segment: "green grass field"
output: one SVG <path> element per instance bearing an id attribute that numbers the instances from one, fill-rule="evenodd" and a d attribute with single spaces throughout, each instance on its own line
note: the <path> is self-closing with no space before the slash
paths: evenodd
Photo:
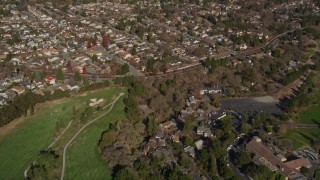
<path id="1" fill-rule="evenodd" d="M 316 105 L 314 105 L 310 107 L 306 110 L 302 112 L 298 115 L 296 120 L 295 122 L 303 124 L 320 124 L 320 104 Z"/>
<path id="2" fill-rule="evenodd" d="M 313 81 L 316 88 L 316 90 L 312 93 L 313 99 L 312 97 L 312 102 L 309 103 L 311 104 L 296 115 L 294 120 L 296 123 L 305 124 L 320 124 L 320 83 L 320 75 L 318 72 L 317 74 Z"/>
<path id="3" fill-rule="evenodd" d="M 65 102 L 57 103 L 48 103 L 37 112 L 36 115 L 28 117 L 13 130 L 9 133 L 0 137 L 0 179 L 23 179 L 23 172 L 37 156 L 40 150 L 47 148 L 57 134 L 57 122 L 62 122 L 66 125 L 71 120 L 73 104 L 79 106 L 79 111 L 84 110 L 86 103 L 92 98 L 104 98 L 106 104 L 116 97 L 121 92 L 125 89 L 114 88 L 110 88 L 91 93 L 81 96 L 75 96 L 69 99 Z M 98 139 L 93 142 L 97 143 Z M 80 156 L 86 156 L 85 154 Z"/>
<path id="4" fill-rule="evenodd" d="M 319 170 L 315 172 L 315 178 L 316 180 L 320 180 L 320 170 Z"/>
<path id="5" fill-rule="evenodd" d="M 292 143 L 294 149 L 296 149 L 305 146 L 310 146 L 312 139 L 319 138 L 320 136 L 320 129 L 290 129 L 285 136 L 281 137 L 280 140 L 284 140 L 288 141 Z"/>
<path id="6" fill-rule="evenodd" d="M 115 105 L 110 113 L 104 117 L 98 120 L 82 132 L 79 135 L 68 149 L 67 152 L 66 161 L 65 178 L 66 180 L 71 179 L 111 179 L 111 171 L 107 168 L 107 164 L 102 159 L 98 149 L 98 140 L 100 139 L 102 132 L 106 130 L 109 123 L 118 120 L 125 118 L 124 110 L 124 105 L 122 102 L 123 96 Z"/>
<path id="7" fill-rule="evenodd" d="M 296 123 L 305 124 L 320 124 L 320 93 L 316 93 L 318 94 L 314 95 L 313 103 L 305 109 L 299 113 L 295 116 L 295 121 Z"/>

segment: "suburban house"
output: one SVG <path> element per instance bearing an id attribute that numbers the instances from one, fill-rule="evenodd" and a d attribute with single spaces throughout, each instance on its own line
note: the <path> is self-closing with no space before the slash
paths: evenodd
<path id="1" fill-rule="evenodd" d="M 160 129 L 168 132 L 173 130 L 176 129 L 177 125 L 175 120 L 173 118 L 172 120 L 164 122 L 164 123 L 159 124 L 159 127 Z"/>
<path id="2" fill-rule="evenodd" d="M 221 87 L 217 86 L 212 86 L 214 87 L 207 87 L 200 90 L 200 94 L 202 95 L 207 94 L 217 94 L 222 92 L 222 91 Z"/>
<path id="3" fill-rule="evenodd" d="M 184 151 L 194 158 L 196 154 L 195 153 L 195 148 L 191 146 L 188 146 L 184 148 Z"/>
<path id="4" fill-rule="evenodd" d="M 55 78 L 51 76 L 49 76 L 45 77 L 46 84 L 47 83 L 52 85 L 56 83 L 56 78 Z"/>
<path id="5" fill-rule="evenodd" d="M 197 134 L 205 137 L 212 137 L 213 135 L 210 129 L 210 128 L 202 126 L 200 127 L 198 127 L 197 130 Z"/>
<path id="6" fill-rule="evenodd" d="M 200 150 L 202 149 L 204 145 L 204 141 L 200 139 L 194 142 L 197 149 Z"/>
<path id="7" fill-rule="evenodd" d="M 221 111 L 213 111 L 208 114 L 208 119 L 211 120 L 220 120 L 224 118 L 225 116 L 226 118 L 226 113 L 227 112 L 223 111 L 219 110 Z"/>

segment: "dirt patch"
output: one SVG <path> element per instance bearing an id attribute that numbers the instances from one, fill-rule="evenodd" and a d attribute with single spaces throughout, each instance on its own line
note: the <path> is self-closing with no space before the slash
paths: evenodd
<path id="1" fill-rule="evenodd" d="M 14 120 L 10 122 L 4 126 L 0 127 L 0 137 L 4 136 L 11 132 L 14 129 L 20 124 L 22 123 L 25 118 L 24 117 L 20 117 L 20 118 Z"/>

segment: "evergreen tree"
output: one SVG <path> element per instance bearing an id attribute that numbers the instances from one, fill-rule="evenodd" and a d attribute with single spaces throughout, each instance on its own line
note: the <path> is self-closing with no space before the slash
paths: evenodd
<path id="1" fill-rule="evenodd" d="M 77 70 L 75 73 L 74 80 L 77 81 L 81 81 L 81 76 L 79 72 Z"/>
<path id="2" fill-rule="evenodd" d="M 57 80 L 62 81 L 64 81 L 64 75 L 62 69 L 63 68 L 58 68 L 56 72 L 56 76 Z"/>

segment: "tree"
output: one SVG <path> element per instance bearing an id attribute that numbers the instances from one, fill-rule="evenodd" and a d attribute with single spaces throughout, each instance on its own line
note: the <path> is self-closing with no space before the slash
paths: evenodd
<path id="1" fill-rule="evenodd" d="M 251 161 L 251 159 L 250 152 L 249 152 L 245 150 L 243 151 L 241 151 L 235 160 L 235 162 L 236 164 L 241 166 L 249 164 Z"/>
<path id="2" fill-rule="evenodd" d="M 204 110 L 208 110 L 209 106 L 210 108 L 210 103 L 208 102 L 201 102 L 200 107 L 200 108 Z"/>
<path id="3" fill-rule="evenodd" d="M 118 67 L 117 74 L 119 75 L 123 75 L 128 73 L 129 71 L 129 66 L 126 62 L 125 64 L 121 65 L 119 69 Z"/>
<path id="4" fill-rule="evenodd" d="M 149 60 L 148 58 L 146 69 L 148 72 L 153 72 L 154 70 L 154 65 L 156 61 L 155 59 L 151 58 Z"/>
<path id="5" fill-rule="evenodd" d="M 133 121 L 131 122 L 135 122 L 137 121 L 139 117 L 139 113 L 138 104 L 132 95 L 128 94 L 130 95 L 126 98 L 125 98 L 124 102 L 126 106 L 125 109 L 126 114 L 129 120 Z"/>
<path id="6" fill-rule="evenodd" d="M 114 177 L 114 180 L 131 180 L 133 178 L 125 168 L 121 168 L 121 169 L 117 171 Z"/>
<path id="7" fill-rule="evenodd" d="M 272 56 L 276 57 L 280 57 L 280 50 L 278 49 L 274 49 L 276 50 L 273 50 L 271 54 L 272 54 Z"/>
<path id="8" fill-rule="evenodd" d="M 184 40 L 183 34 L 181 33 L 179 38 L 178 39 L 178 40 L 181 44 Z"/>
<path id="9" fill-rule="evenodd" d="M 81 76 L 79 72 L 77 70 L 75 73 L 74 80 L 77 81 L 81 81 Z"/>
<path id="10" fill-rule="evenodd" d="M 279 134 L 282 136 L 286 134 L 287 133 L 287 129 L 285 125 L 281 125 L 283 126 L 280 126 L 279 130 Z"/>
<path id="11" fill-rule="evenodd" d="M 183 129 L 184 132 L 188 132 L 192 131 L 193 127 L 192 122 L 193 124 L 194 117 L 192 116 L 188 116 L 185 121 L 185 123 Z"/>
<path id="12" fill-rule="evenodd" d="M 98 60 L 98 58 L 96 54 L 94 54 L 91 58 L 92 62 L 97 62 Z"/>
<path id="13" fill-rule="evenodd" d="M 266 127 L 266 129 L 268 133 L 272 133 L 273 131 L 273 126 L 270 125 Z"/>
<path id="14" fill-rule="evenodd" d="M 241 133 L 246 134 L 248 133 L 251 128 L 251 125 L 247 123 L 243 123 L 245 124 L 242 124 L 241 129 Z"/>
<path id="15" fill-rule="evenodd" d="M 235 92 L 234 88 L 227 88 L 226 91 L 226 95 L 229 96 L 234 96 L 236 92 Z"/>
<path id="16" fill-rule="evenodd" d="M 64 81 L 64 75 L 62 69 L 63 68 L 58 68 L 56 72 L 56 76 L 57 80 L 62 81 Z"/>
<path id="17" fill-rule="evenodd" d="M 254 69 L 250 67 L 247 68 L 242 71 L 242 77 L 243 81 L 249 82 L 253 81 L 254 78 L 256 78 L 256 74 Z"/>
<path id="18" fill-rule="evenodd" d="M 96 46 L 97 44 L 97 38 L 96 35 L 92 41 L 93 46 Z"/>
<path id="19" fill-rule="evenodd" d="M 134 46 L 131 50 L 131 54 L 134 55 L 138 54 L 137 53 L 136 47 Z"/>
<path id="20" fill-rule="evenodd" d="M 92 46 L 91 42 L 88 41 L 87 44 L 87 49 L 90 49 Z"/>
<path id="21" fill-rule="evenodd" d="M 153 136 L 151 135 L 155 134 L 156 130 L 157 130 L 157 126 L 155 121 L 152 117 L 151 119 L 148 115 L 146 122 L 148 135 Z"/>
<path id="22" fill-rule="evenodd" d="M 67 0 L 65 1 L 66 5 L 71 5 L 73 1 L 71 0 Z"/>
<path id="23" fill-rule="evenodd" d="M 5 57 L 4 62 L 8 62 L 13 58 L 13 54 L 11 52 Z"/>
<path id="24" fill-rule="evenodd" d="M 69 70 L 67 71 L 72 71 L 72 64 L 70 60 L 69 60 L 66 65 L 66 68 Z"/>
<path id="25" fill-rule="evenodd" d="M 107 35 L 104 35 L 103 38 L 102 42 L 102 46 L 105 48 L 109 47 L 108 46 L 109 41 Z"/>
<path id="26" fill-rule="evenodd" d="M 219 106 L 219 98 L 218 97 L 214 97 L 213 104 L 214 107 L 218 108 Z"/>
<path id="27" fill-rule="evenodd" d="M 87 15 L 85 11 L 82 11 L 80 14 L 81 16 L 86 17 Z"/>
<path id="28" fill-rule="evenodd" d="M 87 74 L 88 73 L 86 67 L 84 65 L 83 69 L 82 74 Z"/>
<path id="29" fill-rule="evenodd" d="M 222 119 L 223 128 L 222 126 L 223 131 L 227 133 L 232 131 L 232 121 L 230 117 L 228 116 Z"/>
<path id="30" fill-rule="evenodd" d="M 223 136 L 224 132 L 220 129 L 216 129 L 215 132 L 215 136 L 219 139 Z"/>
<path id="31" fill-rule="evenodd" d="M 184 139 L 184 144 L 188 146 L 192 144 L 193 142 L 193 138 L 189 136 L 186 136 Z"/>
<path id="32" fill-rule="evenodd" d="M 85 111 L 83 114 L 82 112 L 81 121 L 84 122 L 86 121 L 93 115 L 94 111 L 93 107 L 89 106 L 85 109 Z"/>
<path id="33" fill-rule="evenodd" d="M 47 76 L 47 74 L 45 70 L 41 72 L 40 73 L 40 78 L 43 79 Z"/>

